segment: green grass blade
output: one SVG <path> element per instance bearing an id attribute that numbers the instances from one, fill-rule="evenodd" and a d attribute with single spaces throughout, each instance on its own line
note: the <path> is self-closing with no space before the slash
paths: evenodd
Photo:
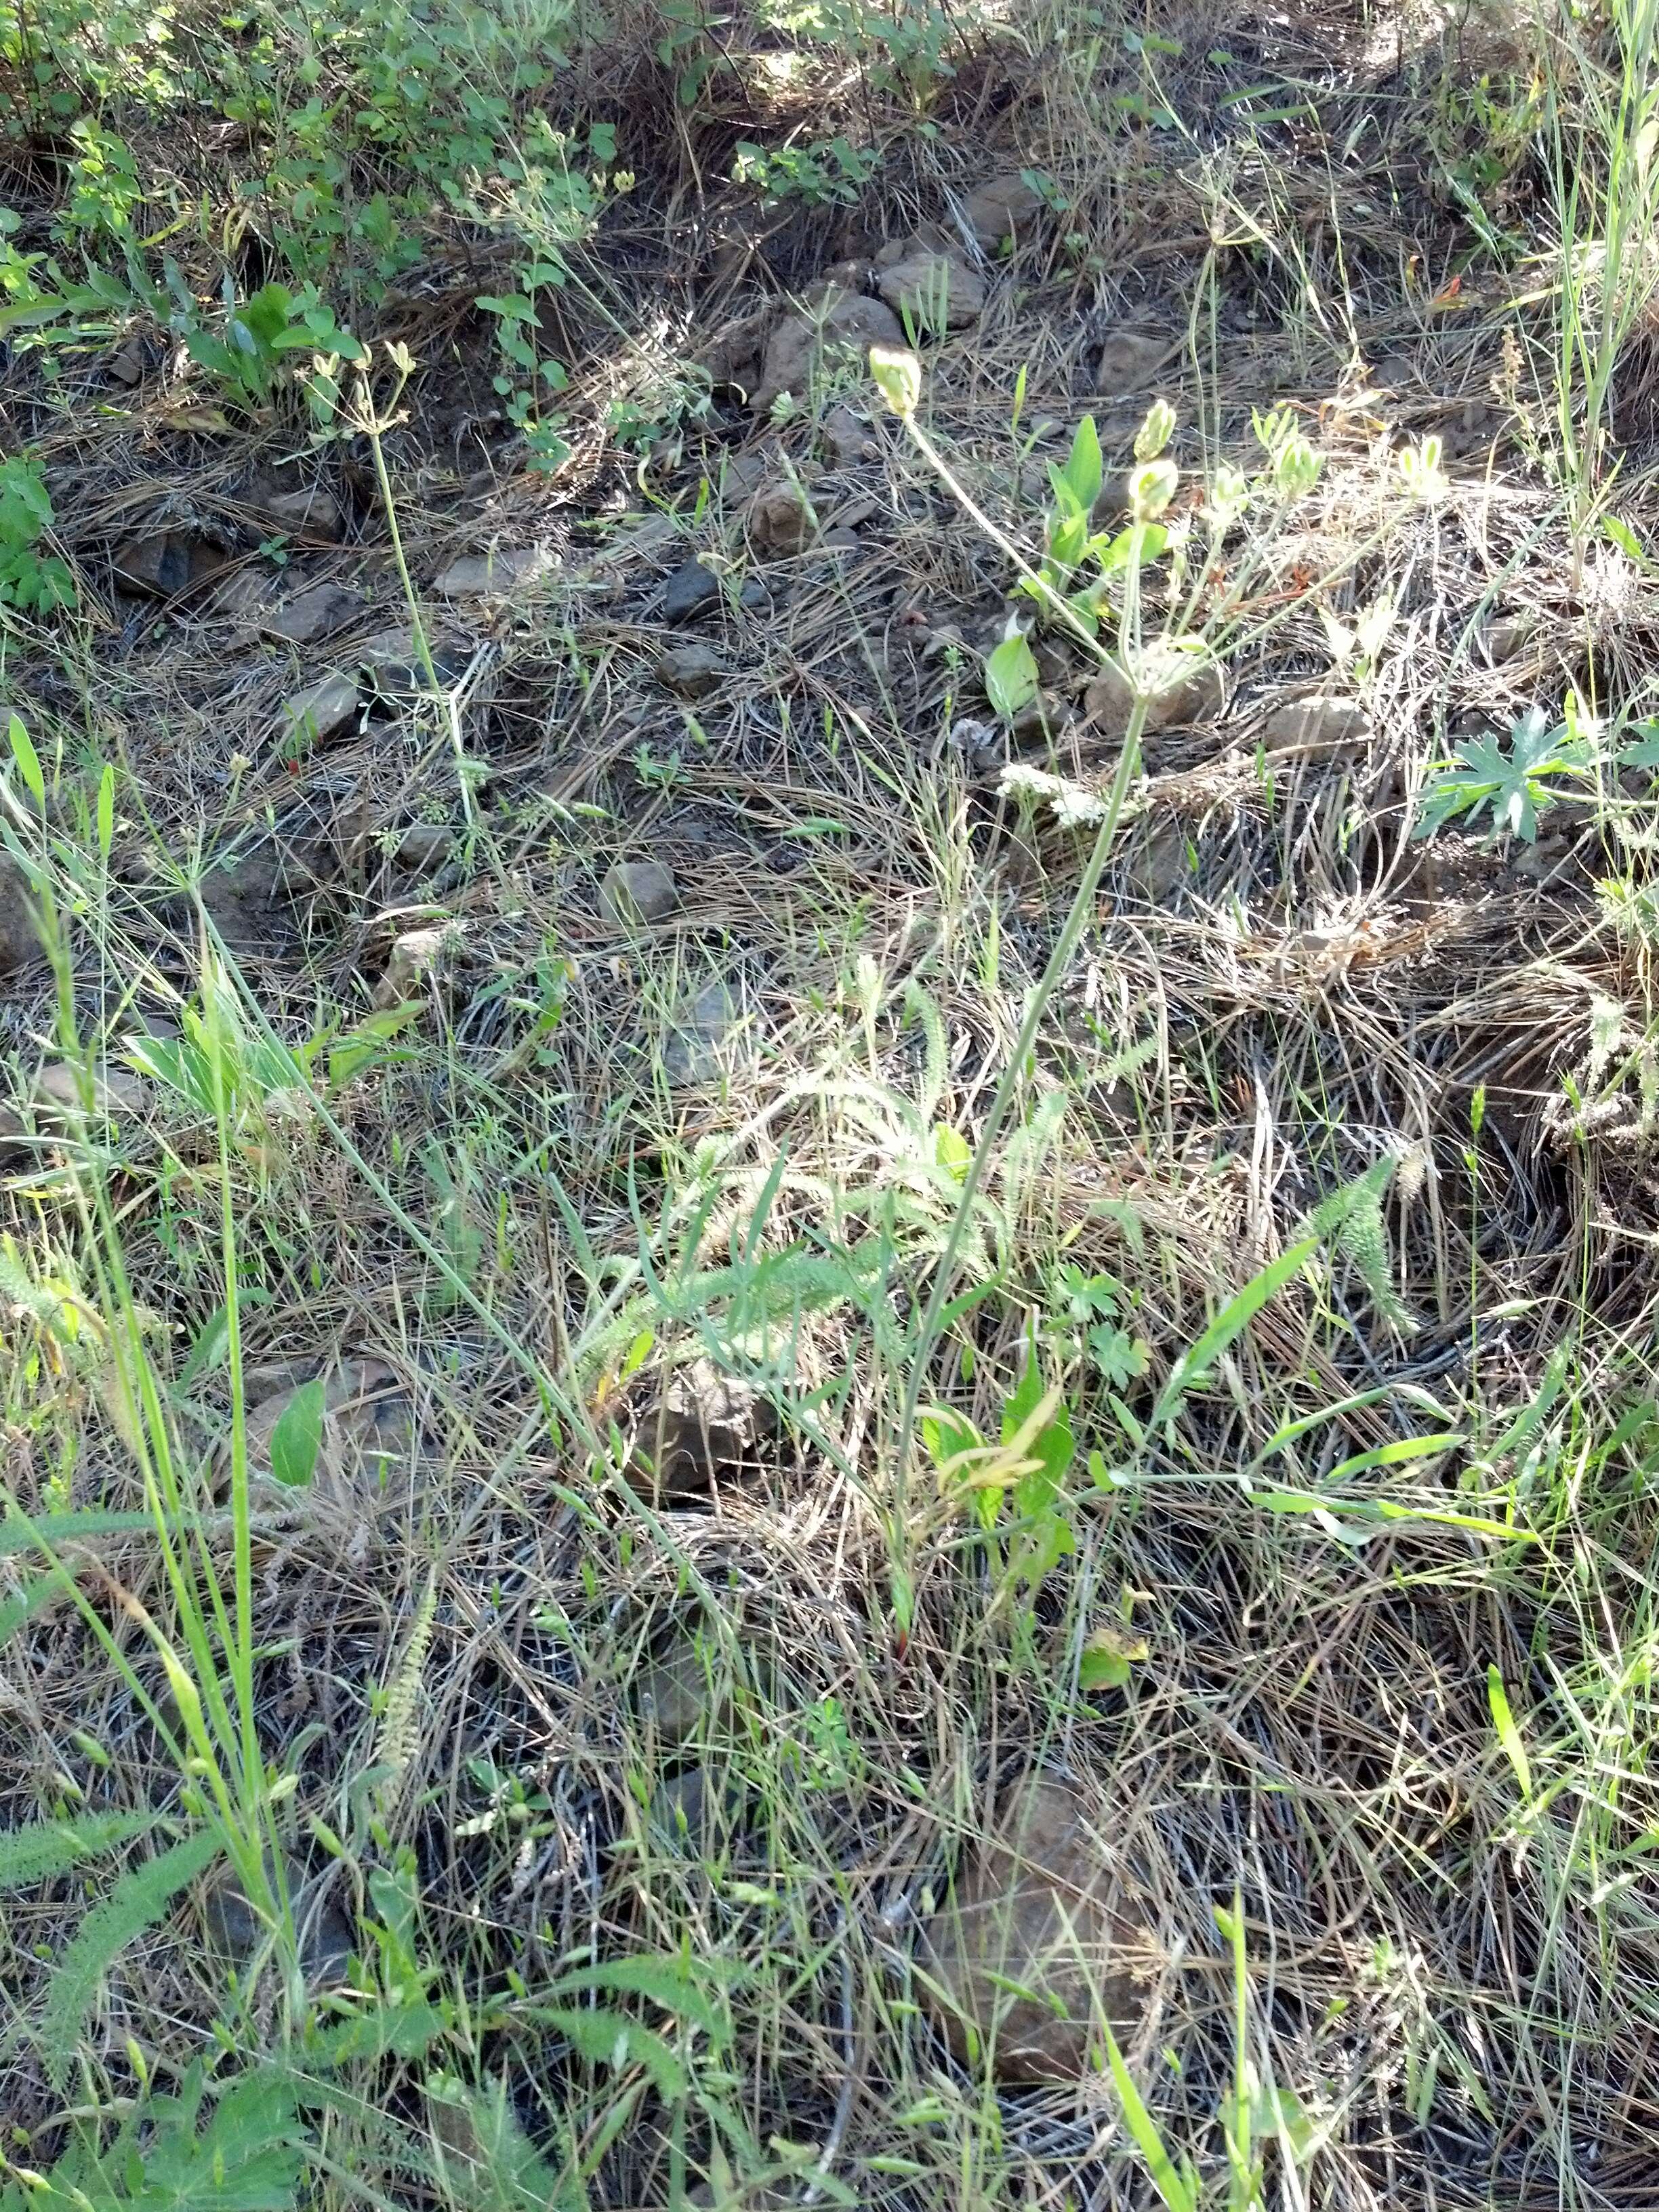
<path id="1" fill-rule="evenodd" d="M 1153 2118 L 1145 2105 L 1127 2069 L 1115 2036 L 1109 2027 L 1105 2031 L 1108 2059 L 1127 2125 L 1140 2152 L 1149 2176 L 1170 2212 L 1198 2212 L 1198 2194 L 1190 2179 L 1176 2170 Z"/>
<path id="2" fill-rule="evenodd" d="M 1177 1362 L 1157 1401 L 1150 1425 L 1156 1427 L 1173 1418 L 1187 1392 L 1203 1378 L 1217 1358 L 1235 1341 L 1257 1312 L 1303 1268 L 1318 1248 L 1318 1237 L 1308 1237 L 1298 1243 L 1250 1279 L 1225 1305 L 1195 1342 Z"/>

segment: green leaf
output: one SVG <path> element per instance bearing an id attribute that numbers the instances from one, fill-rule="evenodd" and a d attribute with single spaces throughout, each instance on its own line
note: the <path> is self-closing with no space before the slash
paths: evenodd
<path id="1" fill-rule="evenodd" d="M 84 1918 L 51 1976 L 40 2038 L 51 2078 L 61 2092 L 70 2077 L 82 2025 L 95 2001 L 103 1976 L 122 1950 L 164 1917 L 175 1897 L 210 1863 L 220 1850 L 218 1837 L 206 1829 L 185 1838 L 127 1870 Z"/>
<path id="2" fill-rule="evenodd" d="M 1099 498 L 1103 481 L 1103 466 L 1099 441 L 1093 416 L 1085 416 L 1077 427 L 1063 474 L 1066 485 L 1085 517 L 1092 509 Z"/>
<path id="3" fill-rule="evenodd" d="M 301 1387 L 277 1420 L 271 1434 L 270 1447 L 270 1473 L 278 1482 L 290 1488 L 305 1488 L 313 1480 L 320 1448 L 325 1410 L 325 1384 L 319 1378 Z"/>
<path id="4" fill-rule="evenodd" d="M 637 2066 L 644 2070 L 660 2095 L 670 2100 L 682 2099 L 689 2093 L 690 2082 L 684 2066 L 663 2039 L 617 2012 L 605 2008 L 577 2009 L 537 2006 L 529 2016 L 556 2030 L 586 2062 L 621 2071 Z"/>
<path id="5" fill-rule="evenodd" d="M 1515 1773 L 1523 1801 L 1530 1804 L 1533 1795 L 1533 1781 L 1527 1752 L 1510 1706 L 1502 1675 L 1495 1663 L 1488 1667 L 1487 1684 L 1489 1708 L 1499 1741 Z"/>
<path id="6" fill-rule="evenodd" d="M 1542 708 L 1534 708 L 1512 727 L 1508 751 L 1501 737 L 1489 732 L 1457 743 L 1431 780 L 1413 836 L 1426 837 L 1458 816 L 1490 810 L 1495 831 L 1505 831 L 1528 843 L 1536 842 L 1538 811 L 1554 803 L 1557 795 L 1546 779 L 1587 775 L 1591 766 L 1591 749 L 1586 738 L 1570 733 L 1565 723 L 1553 725 Z"/>
<path id="7" fill-rule="evenodd" d="M 1263 1305 L 1296 1276 L 1317 1249 L 1318 1237 L 1304 1238 L 1262 1270 L 1229 1301 L 1192 1346 L 1178 1359 L 1158 1398 L 1151 1419 L 1154 1427 L 1172 1418 L 1188 1391 L 1201 1380 L 1218 1357 L 1233 1343 Z"/>
<path id="8" fill-rule="evenodd" d="M 1128 2130 L 1140 2152 L 1149 2177 L 1170 2212 L 1199 2212 L 1198 2186 L 1189 2165 L 1184 2172 L 1177 2172 L 1157 2127 L 1130 2075 L 1115 2038 L 1109 2026 L 1105 2030 L 1108 2059 L 1113 2080 Z"/>
<path id="9" fill-rule="evenodd" d="M 100 858 L 107 864 L 112 849 L 113 832 L 114 774 L 112 763 L 106 763 L 100 780 L 96 805 L 96 832 Z"/>
<path id="10" fill-rule="evenodd" d="M 933 1132 L 935 1161 L 959 1182 L 965 1179 L 972 1161 L 974 1149 L 965 1136 L 949 1124 L 937 1124 Z"/>
<path id="11" fill-rule="evenodd" d="M 1012 1492 L 1013 1509 L 1020 1517 L 1034 1517 L 1053 1509 L 1075 1452 L 1068 1407 L 1060 1397 L 1052 1414 L 1024 1449 L 1038 1465 L 1015 1484 Z M 1036 1358 L 1029 1355 L 1018 1384 L 1005 1406 L 1000 1438 L 1005 1446 L 1011 1444 L 1040 1406 L 1045 1394 L 1042 1376 Z"/>
<path id="12" fill-rule="evenodd" d="M 1003 720 L 1011 722 L 1037 696 L 1038 671 L 1030 644 L 1024 635 L 1018 633 L 1003 640 L 988 659 L 985 666 L 985 687 L 993 708 Z"/>
<path id="13" fill-rule="evenodd" d="M 40 808 L 44 811 L 46 801 L 46 788 L 43 773 L 36 750 L 21 718 L 14 714 L 9 717 L 9 730 L 10 749 L 24 782 Z"/>
<path id="14" fill-rule="evenodd" d="M 83 1859 L 101 1854 L 154 1829 L 157 1817 L 149 1811 L 90 1815 L 76 1820 L 25 1825 L 0 1832 L 0 1894 L 30 1887 L 63 1874 Z M 50 1574 L 22 1594 L 30 1611 L 62 1583 Z M 4 1633 L 12 1632 L 27 1617 L 21 1599 L 9 1601 Z"/>
<path id="15" fill-rule="evenodd" d="M 1647 559 L 1639 538 L 1632 526 L 1615 515 L 1609 514 L 1601 518 L 1601 532 L 1608 541 L 1623 551 L 1640 568 L 1646 569 Z"/>

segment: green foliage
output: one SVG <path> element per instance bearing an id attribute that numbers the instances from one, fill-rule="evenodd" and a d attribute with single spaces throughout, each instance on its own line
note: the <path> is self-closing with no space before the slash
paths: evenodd
<path id="1" fill-rule="evenodd" d="M 37 464 L 21 453 L 0 460 L 0 604 L 41 614 L 73 605 L 76 595 L 73 575 L 63 560 L 40 552 L 40 542 L 54 520 L 53 510 Z"/>
<path id="2" fill-rule="evenodd" d="M 0 1894 L 37 1884 L 66 1872 L 85 1859 L 100 1855 L 153 1830 L 157 1824 L 155 1814 L 133 1812 L 87 1815 L 76 1820 L 22 1826 L 0 1832 Z M 21 1625 L 23 1616 L 16 1599 L 8 1602 L 7 1632 Z M 50 1577 L 32 1586 L 33 1592 L 50 1592 L 55 1578 Z"/>
<path id="3" fill-rule="evenodd" d="M 1382 1204 L 1398 1164 L 1392 1155 L 1383 1155 L 1360 1176 L 1322 1200 L 1308 1217 L 1308 1227 L 1331 1244 L 1360 1276 L 1379 1312 L 1403 1333 L 1413 1331 L 1419 1325 L 1396 1292 Z"/>
<path id="4" fill-rule="evenodd" d="M 124 1949 L 164 1916 L 176 1896 L 217 1856 L 221 1839 L 208 1829 L 181 1838 L 127 1870 L 84 1918 L 52 1974 L 40 2032 L 50 2074 L 61 2088 L 68 2081 L 82 2023 L 93 2006 L 105 1973 Z"/>
<path id="5" fill-rule="evenodd" d="M 48 2175 L 32 2174 L 27 2187 L 15 2180 L 0 2192 L 0 2212 L 49 2212 L 61 2205 L 66 2212 L 287 2212 L 296 2204 L 309 2136 L 299 2116 L 295 2087 L 275 2069 L 259 2069 L 211 2094 L 200 2063 L 191 2068 L 178 2094 L 149 2096 L 137 2102 L 106 2141 L 84 2119 L 78 2121 L 74 2139 Z"/>
<path id="6" fill-rule="evenodd" d="M 794 199 L 811 206 L 853 205 L 878 167 L 879 156 L 873 149 L 856 147 L 842 135 L 828 140 L 768 150 L 749 141 L 739 141 L 735 149 L 732 181 L 756 188 L 764 208 L 772 208 Z"/>
<path id="7" fill-rule="evenodd" d="M 266 284 L 245 301 L 238 301 L 228 277 L 224 289 L 224 314 L 221 327 L 212 330 L 190 315 L 176 319 L 191 358 L 219 380 L 228 396 L 252 412 L 270 407 L 287 356 L 296 352 L 360 361 L 363 349 L 353 335 L 337 325 L 332 312 L 311 285 L 296 294 L 279 283 Z"/>
<path id="8" fill-rule="evenodd" d="M 1458 742 L 1434 770 L 1425 788 L 1412 835 L 1421 839 L 1431 836 L 1452 820 L 1490 811 L 1493 834 L 1508 833 L 1529 844 L 1536 841 L 1539 814 L 1550 809 L 1562 794 L 1556 786 L 1559 779 L 1582 779 L 1593 772 L 1595 753 L 1575 696 L 1569 694 L 1565 720 L 1553 725 L 1543 708 L 1534 707 L 1512 726 L 1508 750 L 1500 736 L 1489 732 Z"/>

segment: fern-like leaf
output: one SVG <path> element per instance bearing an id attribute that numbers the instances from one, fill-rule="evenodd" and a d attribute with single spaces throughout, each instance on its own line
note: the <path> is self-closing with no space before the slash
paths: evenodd
<path id="1" fill-rule="evenodd" d="M 1328 1240 L 1358 1273 L 1379 1313 L 1403 1334 L 1413 1334 L 1419 1325 L 1395 1289 L 1388 1237 L 1381 1205 L 1398 1163 L 1392 1154 L 1385 1154 L 1361 1176 L 1324 1199 L 1310 1214 L 1307 1224 L 1312 1232 Z"/>
<path id="2" fill-rule="evenodd" d="M 428 2104 L 448 2115 L 444 2132 L 451 2145 L 441 2153 L 441 2164 L 455 2185 L 454 2197 L 471 2212 L 577 2212 L 586 2200 L 571 2176 L 561 2176 L 538 2152 L 512 2110 L 503 2085 L 498 2081 L 485 2090 L 471 2089 L 452 2077 L 439 2075 L 425 2085 Z"/>
<path id="3" fill-rule="evenodd" d="M 85 1858 L 100 1855 L 154 1829 L 157 1816 L 149 1811 L 84 1816 L 78 1820 L 26 1826 L 0 1832 L 0 1895 L 29 1887 L 60 1875 Z"/>
<path id="4" fill-rule="evenodd" d="M 161 1919 L 179 1892 L 207 1867 L 220 1848 L 217 1836 L 204 1829 L 183 1838 L 127 1870 L 85 1917 L 58 1963 L 49 1986 L 40 2032 L 50 2076 L 60 2090 L 67 2081 L 82 2023 L 94 2005 L 105 1973 L 125 1948 Z"/>

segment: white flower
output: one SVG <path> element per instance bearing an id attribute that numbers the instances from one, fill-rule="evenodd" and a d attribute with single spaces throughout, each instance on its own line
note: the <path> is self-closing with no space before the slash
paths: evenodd
<path id="1" fill-rule="evenodd" d="M 1057 799 L 1067 787 L 1060 779 L 1043 770 L 1019 763 L 1008 763 L 1001 770 L 998 786 L 999 794 L 1005 797 L 1042 799 Z"/>
<path id="2" fill-rule="evenodd" d="M 1096 826 L 1104 819 L 1107 811 L 1105 801 L 1097 794 L 1080 786 L 1067 783 L 1052 797 L 1051 808 L 1054 819 L 1062 828 L 1072 829 Z"/>

